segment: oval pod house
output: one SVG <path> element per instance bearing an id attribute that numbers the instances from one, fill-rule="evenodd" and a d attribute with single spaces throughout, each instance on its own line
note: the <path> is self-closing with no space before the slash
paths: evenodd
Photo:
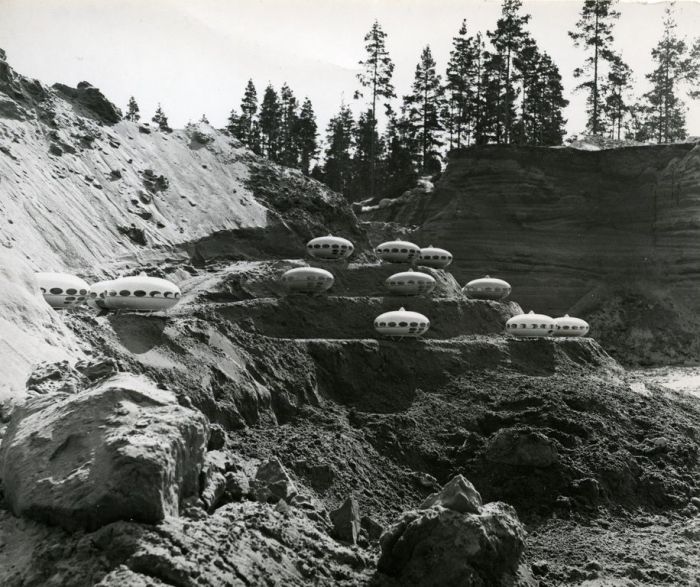
<path id="1" fill-rule="evenodd" d="M 431 244 L 429 247 L 421 248 L 419 257 L 418 264 L 433 268 L 445 268 L 451 264 L 453 257 L 451 253 L 445 249 L 434 247 Z"/>
<path id="2" fill-rule="evenodd" d="M 90 285 L 80 278 L 70 274 L 46 272 L 40 272 L 35 274 L 41 293 L 48 304 L 55 309 L 66 309 L 82 304 L 86 299 Z"/>
<path id="3" fill-rule="evenodd" d="M 554 331 L 554 336 L 565 337 L 580 337 L 585 336 L 588 334 L 590 327 L 586 321 L 575 317 L 570 317 L 567 313 L 565 316 L 554 319 L 555 330 Z"/>
<path id="4" fill-rule="evenodd" d="M 375 252 L 379 258 L 383 261 L 394 263 L 398 263 L 411 262 L 420 255 L 420 248 L 413 243 L 405 241 L 398 240 L 394 241 L 389 241 L 381 244 L 375 248 Z"/>
<path id="5" fill-rule="evenodd" d="M 309 255 L 315 258 L 324 260 L 345 259 L 349 257 L 354 251 L 354 246 L 352 242 L 345 238 L 328 235 L 329 236 L 318 237 L 313 239 L 307 243 L 306 248 Z"/>
<path id="6" fill-rule="evenodd" d="M 515 316 L 509 319 L 506 324 L 505 333 L 520 337 L 546 337 L 552 335 L 555 329 L 554 319 L 546 315 L 537 314 L 532 311 L 528 313 Z"/>
<path id="7" fill-rule="evenodd" d="M 374 324 L 375 329 L 378 333 L 386 336 L 409 337 L 418 337 L 425 333 L 430 327 L 430 322 L 426 316 L 416 312 L 406 311 L 403 307 L 396 311 L 392 311 L 381 314 L 375 319 Z"/>
<path id="8" fill-rule="evenodd" d="M 327 290 L 334 284 L 334 276 L 328 271 L 320 268 L 310 267 L 301 267 L 288 270 L 279 279 L 289 293 L 319 293 Z"/>
<path id="9" fill-rule="evenodd" d="M 465 295 L 471 299 L 494 300 L 501 300 L 506 298 L 511 292 L 511 287 L 509 283 L 501 279 L 491 277 L 487 275 L 485 277 L 473 280 L 467 283 L 462 290 Z"/>
<path id="10" fill-rule="evenodd" d="M 180 289 L 174 284 L 168 280 L 147 276 L 144 272 L 137 276 L 121 277 L 109 282 L 100 282 L 100 290 L 96 289 L 91 293 L 98 293 L 97 298 L 91 298 L 97 307 L 101 307 L 95 299 L 101 299 L 105 309 L 114 310 L 141 311 L 161 311 L 169 309 L 179 302 L 181 295 Z M 101 298 L 100 294 L 105 294 Z"/>
<path id="11" fill-rule="evenodd" d="M 408 271 L 394 274 L 385 280 L 385 285 L 390 293 L 398 295 L 414 295 L 427 294 L 433 291 L 436 285 L 435 279 L 430 275 L 416 271 Z"/>

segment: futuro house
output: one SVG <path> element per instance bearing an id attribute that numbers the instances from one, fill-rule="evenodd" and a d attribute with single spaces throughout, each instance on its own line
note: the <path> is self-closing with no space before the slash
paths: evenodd
<path id="1" fill-rule="evenodd" d="M 306 248 L 309 255 L 315 258 L 325 260 L 345 259 L 351 256 L 354 251 L 354 246 L 351 241 L 344 238 L 328 235 L 329 236 L 318 237 L 313 239 L 307 243 Z"/>
<path id="2" fill-rule="evenodd" d="M 86 299 L 90 285 L 80 278 L 70 274 L 46 272 L 37 272 L 35 276 L 39 285 L 42 294 L 47 303 L 54 309 L 65 309 L 74 307 L 83 303 Z"/>
<path id="3" fill-rule="evenodd" d="M 328 290 L 334 284 L 334 278 L 333 274 L 326 270 L 320 268 L 310 267 L 299 267 L 288 270 L 281 276 L 280 280 L 288 292 L 293 293 L 319 293 Z"/>
<path id="4" fill-rule="evenodd" d="M 90 305 L 97 308 L 111 310 L 142 311 L 161 311 L 169 309 L 179 302 L 181 295 L 179 288 L 168 280 L 148 276 L 141 272 L 138 276 L 122 277 L 106 282 L 98 282 L 90 289 L 89 300 Z"/>
<path id="5" fill-rule="evenodd" d="M 405 337 L 418 337 L 425 333 L 430 327 L 430 322 L 426 316 L 416 312 L 406 311 L 403 307 L 396 311 L 392 311 L 381 314 L 375 319 L 374 324 L 375 329 L 378 333 L 386 336 Z"/>
<path id="6" fill-rule="evenodd" d="M 554 331 L 554 336 L 563 337 L 579 337 L 586 336 L 590 328 L 587 322 L 581 319 L 574 317 L 570 317 L 567 313 L 565 316 L 554 319 L 555 330 Z"/>
<path id="7" fill-rule="evenodd" d="M 442 269 L 447 267 L 452 263 L 453 257 L 451 253 L 445 249 L 434 247 L 431 244 L 429 247 L 421 248 L 419 257 L 418 264 L 428 267 Z"/>
<path id="8" fill-rule="evenodd" d="M 409 263 L 417 259 L 420 254 L 420 248 L 413 243 L 405 241 L 398 240 L 382 243 L 375 248 L 375 252 L 382 261 L 394 263 Z"/>
<path id="9" fill-rule="evenodd" d="M 385 285 L 391 294 L 402 295 L 414 295 L 427 294 L 433 291 L 436 285 L 435 279 L 430 275 L 416 271 L 407 271 L 394 274 L 385 280 Z"/>
<path id="10" fill-rule="evenodd" d="M 552 335 L 555 329 L 554 319 L 549 316 L 535 313 L 531 311 L 528 313 L 515 316 L 509 319 L 506 324 L 505 333 L 518 337 L 546 337 Z"/>
<path id="11" fill-rule="evenodd" d="M 467 283 L 462 290 L 465 295 L 471 299 L 492 300 L 501 300 L 506 298 L 511 292 L 511 287 L 509 283 L 501 279 L 491 277 L 487 275 L 485 277 L 473 280 Z"/>

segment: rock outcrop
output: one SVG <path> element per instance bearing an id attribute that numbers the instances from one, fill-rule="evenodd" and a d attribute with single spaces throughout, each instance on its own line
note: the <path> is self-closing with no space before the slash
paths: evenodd
<path id="1" fill-rule="evenodd" d="M 488 586 L 533 586 L 537 584 L 530 576 L 528 571 L 521 563 L 524 546 L 525 532 L 513 508 L 503 503 L 490 503 L 482 506 L 479 494 L 465 478 L 458 476 L 423 504 L 420 509 L 408 512 L 380 538 L 382 553 L 378 563 L 379 571 L 393 578 L 398 585 L 413 585 L 417 587 L 459 585 Z"/>
<path id="2" fill-rule="evenodd" d="M 171 392 L 158 389 L 145 379 L 128 375 L 118 375 L 94 387 L 73 395 L 61 394 L 37 397 L 15 412 L 0 448 L 0 468 L 7 503 L 14 514 L 29 517 L 72 530 L 80 528 L 94 529 L 117 520 L 134 520 L 154 524 L 169 515 L 178 515 L 181 500 L 198 493 L 200 471 L 208 438 L 208 422 L 201 413 L 179 405 Z"/>

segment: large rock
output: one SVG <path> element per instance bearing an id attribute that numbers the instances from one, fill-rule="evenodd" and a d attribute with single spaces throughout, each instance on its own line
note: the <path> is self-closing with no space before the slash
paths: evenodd
<path id="1" fill-rule="evenodd" d="M 361 528 L 361 521 L 358 504 L 353 496 L 349 496 L 339 508 L 330 512 L 329 516 L 333 525 L 333 529 L 335 537 L 345 542 L 355 544 Z"/>
<path id="2" fill-rule="evenodd" d="M 275 503 L 281 500 L 289 501 L 293 497 L 298 494 L 297 489 L 289 474 L 278 458 L 274 457 L 259 466 L 252 488 L 257 501 Z"/>
<path id="3" fill-rule="evenodd" d="M 378 563 L 379 571 L 394 578 L 398 584 L 424 587 L 536 585 L 521 561 L 524 548 L 525 531 L 512 507 L 504 503 L 496 502 L 479 507 L 476 513 L 463 513 L 465 500 L 450 500 L 458 510 L 446 508 L 435 498 L 435 505 L 426 509 L 409 511 L 381 537 L 381 556 Z M 465 479 L 458 477 L 447 485 L 445 496 L 454 495 L 456 487 L 463 487 Z M 468 508 L 474 506 L 476 501 L 472 493 Z"/>
<path id="4" fill-rule="evenodd" d="M 502 429 L 491 439 L 486 455 L 487 460 L 497 463 L 512 465 L 535 467 L 548 467 L 558 462 L 558 454 L 554 442 L 542 433 L 525 429 Z"/>
<path id="5" fill-rule="evenodd" d="M 438 505 L 456 511 L 463 513 L 474 513 L 478 514 L 482 505 L 482 500 L 480 495 L 471 482 L 461 475 L 457 475 L 438 492 L 432 494 L 421 504 L 420 509 L 426 509 Z"/>
<path id="6" fill-rule="evenodd" d="M 74 395 L 59 394 L 34 398 L 14 413 L 0 448 L 0 463 L 7 504 L 15 515 L 30 517 L 71 530 L 79 528 L 93 529 L 116 520 L 134 520 L 154 524 L 169 515 L 178 515 L 181 500 L 198 492 L 199 475 L 208 439 L 208 422 L 200 412 L 180 406 L 171 392 L 158 389 L 145 378 L 123 374 L 111 378 L 92 388 Z"/>

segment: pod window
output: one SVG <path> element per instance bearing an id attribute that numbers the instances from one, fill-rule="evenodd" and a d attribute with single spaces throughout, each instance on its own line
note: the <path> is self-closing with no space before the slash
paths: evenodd
<path id="1" fill-rule="evenodd" d="M 121 290 L 119 293 L 120 296 L 126 297 L 130 296 L 130 292 L 127 290 Z"/>
<path id="2" fill-rule="evenodd" d="M 149 295 L 151 296 L 149 297 L 154 297 L 162 295 L 161 294 L 161 292 L 157 291 L 151 291 Z"/>
<path id="3" fill-rule="evenodd" d="M 139 297 L 144 297 L 147 295 L 146 291 L 141 290 L 138 290 L 134 291 L 134 296 Z"/>
<path id="4" fill-rule="evenodd" d="M 77 294 L 77 290 L 74 288 L 70 288 L 66 290 L 66 294 L 73 296 Z"/>
<path id="5" fill-rule="evenodd" d="M 51 288 L 50 291 L 51 294 L 56 294 L 54 295 L 62 294 L 63 292 L 62 288 Z"/>

